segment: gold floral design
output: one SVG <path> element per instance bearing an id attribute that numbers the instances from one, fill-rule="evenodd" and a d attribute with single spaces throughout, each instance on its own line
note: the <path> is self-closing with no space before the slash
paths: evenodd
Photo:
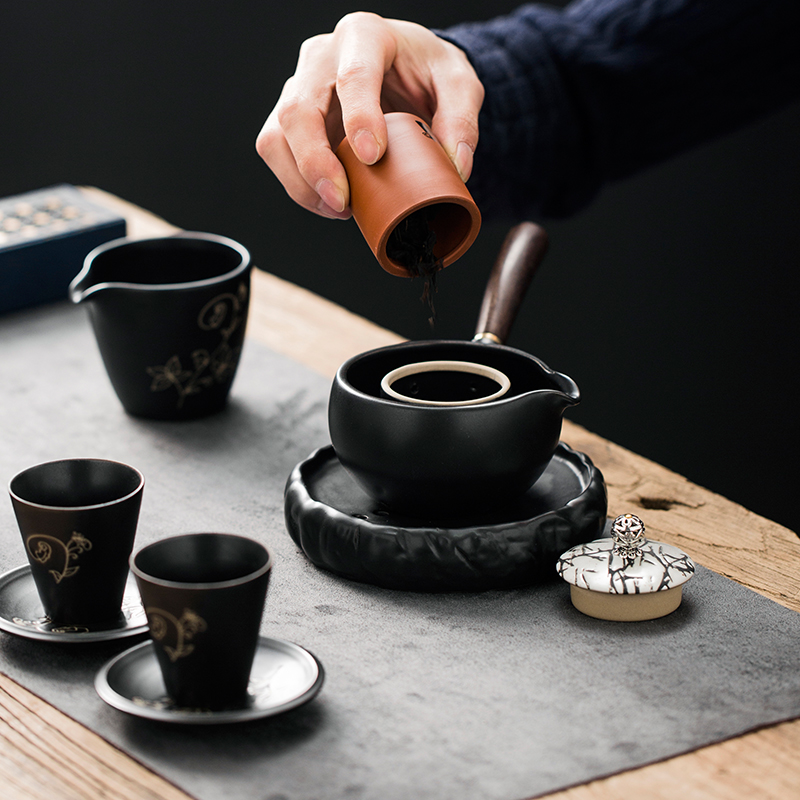
<path id="1" fill-rule="evenodd" d="M 63 555 L 63 565 L 59 568 L 55 568 L 48 570 L 58 585 L 64 579 L 73 576 L 78 572 L 80 567 L 71 563 L 78 560 L 79 554 L 92 549 L 92 542 L 79 532 L 73 532 L 69 540 L 66 544 L 55 537 L 43 534 L 33 534 L 26 539 L 26 546 L 32 558 L 37 562 L 44 565 L 54 559 L 58 560 L 59 555 Z"/>
<path id="2" fill-rule="evenodd" d="M 31 620 L 15 616 L 10 619 L 15 624 L 25 628 L 29 628 L 48 633 L 59 634 L 84 633 L 89 633 L 90 629 L 85 626 L 72 625 L 66 626 L 58 625 L 54 625 L 50 617 L 46 616 Z"/>
<path id="3" fill-rule="evenodd" d="M 197 317 L 197 326 L 204 331 L 219 331 L 221 338 L 219 345 L 211 352 L 205 349 L 196 349 L 191 354 L 191 367 L 182 363 L 179 355 L 173 355 L 164 365 L 147 367 L 147 372 L 152 379 L 150 388 L 154 393 L 174 388 L 178 394 L 177 408 L 182 408 L 186 398 L 214 385 L 225 382 L 235 371 L 241 352 L 241 346 L 231 347 L 230 340 L 233 334 L 241 325 L 244 319 L 248 298 L 248 289 L 245 283 L 240 283 L 236 293 L 224 293 L 217 296 L 204 305 Z"/>
<path id="4" fill-rule="evenodd" d="M 185 609 L 179 619 L 169 612 L 149 606 L 146 610 L 152 638 L 156 641 L 161 642 L 164 650 L 172 663 L 191 654 L 195 645 L 190 643 L 196 634 L 204 632 L 207 628 L 207 623 L 191 609 Z M 175 647 L 163 643 L 163 640 L 172 632 L 175 642 Z"/>

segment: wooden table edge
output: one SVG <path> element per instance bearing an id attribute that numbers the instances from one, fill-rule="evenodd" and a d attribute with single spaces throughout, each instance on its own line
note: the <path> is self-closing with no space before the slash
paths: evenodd
<path id="1" fill-rule="evenodd" d="M 792 532 L 690 482 L 673 472 L 565 421 L 563 439 L 577 449 L 586 452 L 603 471 L 609 491 L 609 514 L 641 513 L 653 538 L 677 544 L 706 566 L 794 610 L 800 612 L 800 543 Z M 53 797 L 185 800 L 188 795 L 98 735 L 0 673 L 0 739 L 6 742 L 0 754 L 0 773 L 11 800 L 36 800 Z M 800 795 L 800 719 L 768 727 L 659 762 L 556 792 L 547 797 L 575 800 L 603 800 L 645 793 L 656 799 L 680 796 L 685 800 L 771 798 L 788 798 Z M 263 272 L 254 271 L 249 336 L 328 377 L 349 356 L 370 348 L 398 342 L 401 338 L 293 284 Z M 76 745 L 73 768 L 83 776 L 91 776 L 91 790 L 80 783 L 62 784 L 53 792 L 59 776 L 34 758 L 34 737 L 49 738 L 63 732 Z M 94 187 L 81 187 L 89 199 L 119 211 L 128 221 L 128 235 L 135 238 L 169 235 L 179 229 L 152 213 Z M 43 779 L 41 794 L 31 794 L 30 777 L 38 772 Z M 79 794 L 65 794 L 75 786 Z"/>

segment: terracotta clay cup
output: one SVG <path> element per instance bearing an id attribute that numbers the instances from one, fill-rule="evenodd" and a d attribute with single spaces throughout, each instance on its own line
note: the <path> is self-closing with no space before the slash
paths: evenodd
<path id="1" fill-rule="evenodd" d="M 176 705 L 182 708 L 216 710 L 244 708 L 247 703 L 249 678 L 258 643 L 260 623 L 270 579 L 272 562 L 270 554 L 264 546 L 247 537 L 221 533 L 194 533 L 171 537 L 146 546 L 131 558 L 131 568 L 139 588 L 167 693 Z"/>
<path id="2" fill-rule="evenodd" d="M 145 480 L 139 471 L 125 464 L 113 461 L 81 458 L 43 463 L 24 470 L 10 481 L 9 491 L 36 587 L 46 615 L 56 624 L 67 626 L 100 627 L 118 622 L 128 574 L 128 560 L 133 546 Z"/>
<path id="3" fill-rule="evenodd" d="M 396 112 L 385 115 L 389 142 L 384 156 L 374 165 L 366 166 L 354 155 L 347 138 L 338 146 L 337 155 L 342 162 L 348 175 L 353 215 L 365 239 L 383 268 L 391 274 L 403 277 L 415 277 L 418 273 L 392 256 L 391 238 L 401 226 L 414 219 L 436 237 L 432 247 L 433 258 L 444 268 L 460 258 L 471 246 L 478 234 L 481 222 L 480 212 L 460 176 L 424 120 L 410 113 Z"/>

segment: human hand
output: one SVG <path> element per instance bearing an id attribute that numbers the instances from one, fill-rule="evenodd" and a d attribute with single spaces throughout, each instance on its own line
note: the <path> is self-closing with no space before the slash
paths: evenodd
<path id="1" fill-rule="evenodd" d="M 346 135 L 358 158 L 368 165 L 380 160 L 386 148 L 387 136 L 383 113 L 402 111 L 414 113 L 429 122 L 432 130 L 465 182 L 469 176 L 478 139 L 478 114 L 484 97 L 484 89 L 463 51 L 416 23 L 383 18 L 363 11 L 344 16 L 332 33 L 316 36 L 302 43 L 295 74 L 286 82 L 280 97 L 257 138 L 256 149 L 290 195 L 301 206 L 323 216 L 343 219 L 350 218 L 347 173 L 333 152 Z"/>

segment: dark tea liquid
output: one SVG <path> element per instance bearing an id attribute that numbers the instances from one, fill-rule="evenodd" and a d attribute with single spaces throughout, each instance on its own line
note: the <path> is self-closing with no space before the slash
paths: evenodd
<path id="1" fill-rule="evenodd" d="M 486 376 L 459 371 L 441 369 L 434 371 L 422 372 L 406 376 L 395 381 L 391 385 L 393 390 L 406 397 L 425 401 L 446 402 L 460 402 L 489 397 L 500 389 L 500 383 Z"/>

